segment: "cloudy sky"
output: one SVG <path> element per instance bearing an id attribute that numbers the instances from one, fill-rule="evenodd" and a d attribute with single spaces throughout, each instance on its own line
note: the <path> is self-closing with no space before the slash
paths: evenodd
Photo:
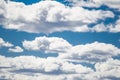
<path id="1" fill-rule="evenodd" d="M 0 80 L 40 80 L 120 80 L 120 4 L 120 0 L 0 0 Z"/>

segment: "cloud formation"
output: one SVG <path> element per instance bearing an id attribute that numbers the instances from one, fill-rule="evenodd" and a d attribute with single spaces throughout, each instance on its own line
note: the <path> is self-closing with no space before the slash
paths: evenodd
<path id="1" fill-rule="evenodd" d="M 120 1 L 118 0 L 66 0 L 73 3 L 70 3 L 75 6 L 79 6 L 90 7 L 99 7 L 103 5 L 105 5 L 111 8 L 119 9 L 120 11 L 120 4 L 119 6 Z"/>
<path id="2" fill-rule="evenodd" d="M 50 58 L 41 58 L 32 56 L 28 56 L 10 57 L 0 56 L 0 79 L 12 79 L 19 80 L 24 78 L 24 80 L 34 79 L 37 80 L 47 80 L 47 79 L 51 80 L 55 79 L 60 80 L 87 80 L 92 79 L 96 80 L 107 79 L 120 79 L 120 75 L 119 66 L 120 60 L 109 59 L 108 61 L 99 63 L 96 63 L 94 67 L 95 67 L 95 70 L 94 70 L 91 68 L 84 66 L 80 64 L 76 64 L 69 62 L 65 61 L 67 60 L 63 60 L 56 58 L 48 57 Z"/>
<path id="3" fill-rule="evenodd" d="M 25 51 L 19 46 L 16 46 L 13 44 L 9 42 L 3 40 L 3 38 L 0 38 L 0 48 L 3 47 L 8 47 L 9 48 L 8 51 L 12 52 L 16 52 L 16 53 Z"/>
<path id="4" fill-rule="evenodd" d="M 45 34 L 56 32 L 66 31 L 81 32 L 86 32 L 91 31 L 90 28 L 89 26 L 88 28 L 88 24 L 95 23 L 100 20 L 104 20 L 107 18 L 114 18 L 114 13 L 108 10 L 109 11 L 99 10 L 91 10 L 85 9 L 81 7 L 76 6 L 74 7 L 65 6 L 65 5 L 56 1 L 41 1 L 37 3 L 35 3 L 31 5 L 26 5 L 23 3 L 18 2 L 8 1 L 8 3 L 6 3 L 2 0 L 0 0 L 4 3 L 1 3 L 0 16 L 1 16 L 0 20 L 4 22 L 5 23 L 0 23 L 2 24 L 4 28 L 9 29 L 14 29 L 19 31 L 23 31 L 33 33 L 47 33 Z"/>
<path id="5" fill-rule="evenodd" d="M 0 39 L 0 47 L 12 47 L 14 45 L 10 43 L 5 41 L 1 38 Z"/>
<path id="6" fill-rule="evenodd" d="M 97 63 L 95 62 L 105 61 L 112 57 L 112 56 L 116 56 L 120 54 L 120 49 L 111 44 L 102 43 L 96 42 L 94 42 L 94 43 L 82 45 L 78 45 L 74 46 L 69 50 L 64 53 L 59 53 L 59 57 L 62 58 L 70 59 L 82 61 L 87 62 L 92 62 L 95 63 L 93 62 Z"/>
<path id="7" fill-rule="evenodd" d="M 8 50 L 11 52 L 19 53 L 24 51 L 21 47 L 17 46 L 13 47 L 15 48 L 9 48 Z"/>
<path id="8" fill-rule="evenodd" d="M 87 61 L 86 62 L 94 63 L 98 62 L 105 61 L 114 56 L 116 56 L 120 54 L 120 49 L 111 44 L 102 43 L 98 42 L 95 42 L 83 45 L 78 45 L 72 46 L 72 44 L 71 44 L 65 40 L 61 38 L 55 37 L 39 37 L 35 38 L 35 39 L 31 41 L 26 41 L 28 40 L 23 41 L 23 47 L 28 50 L 39 51 L 44 51 L 46 53 L 57 53 L 59 58 L 72 60 L 85 61 L 83 62 Z M 102 48 L 103 47 L 105 48 Z"/>
<path id="9" fill-rule="evenodd" d="M 61 38 L 55 37 L 47 37 L 43 36 L 45 37 L 36 37 L 35 40 L 29 41 L 25 40 L 24 42 L 23 40 L 23 47 L 28 50 L 40 51 L 44 51 L 46 53 L 53 53 L 64 52 L 69 49 L 72 45 L 68 42 L 65 40 Z"/>

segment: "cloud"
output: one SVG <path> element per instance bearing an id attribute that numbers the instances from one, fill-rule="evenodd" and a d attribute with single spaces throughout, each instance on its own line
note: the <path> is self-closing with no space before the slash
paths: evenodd
<path id="1" fill-rule="evenodd" d="M 72 45 L 70 43 L 65 40 L 61 38 L 55 37 L 47 37 L 43 36 L 45 37 L 36 37 L 35 40 L 29 41 L 25 40 L 24 42 L 23 40 L 23 47 L 28 50 L 40 51 L 44 51 L 46 53 L 54 53 L 63 52 L 70 48 Z"/>
<path id="2" fill-rule="evenodd" d="M 31 56 L 25 56 L 13 57 L 15 58 L 0 56 L 0 69 L 1 67 L 0 73 L 1 71 L 0 76 L 1 79 L 3 74 L 4 76 L 4 78 L 7 79 L 15 79 L 17 80 L 22 79 L 18 76 L 23 75 L 27 77 L 33 77 L 33 80 L 35 76 L 36 78 L 38 73 L 38 77 L 41 79 L 41 78 L 43 74 L 43 78 L 46 74 L 48 80 L 49 78 L 50 76 L 50 80 L 52 80 L 54 76 L 57 77 L 57 75 L 60 75 L 64 77 L 64 75 L 66 76 L 70 74 L 70 75 L 73 74 L 86 74 L 94 71 L 90 68 L 80 65 L 81 64 L 76 65 L 65 61 L 60 59 L 54 58 L 50 57 L 52 58 L 46 58 L 48 59 L 42 58 Z M 14 77 L 9 77 L 12 76 Z M 61 78 L 60 80 L 62 80 Z M 4 74 L 5 73 L 7 74 Z M 16 75 L 17 74 L 19 75 Z"/>
<path id="3" fill-rule="evenodd" d="M 104 32 L 108 31 L 109 33 L 109 28 L 102 23 L 98 24 L 91 28 L 89 29 L 93 32 Z"/>
<path id="4" fill-rule="evenodd" d="M 23 52 L 23 49 L 21 47 L 13 45 L 12 43 L 7 42 L 2 39 L 4 38 L 0 38 L 0 48 L 3 47 L 8 47 L 9 48 L 8 51 L 13 52 Z"/>
<path id="5" fill-rule="evenodd" d="M 106 5 L 112 8 L 115 8 L 120 9 L 120 4 L 119 6 L 120 1 L 118 0 L 113 1 L 115 0 L 92 0 L 97 4 L 102 5 Z"/>
<path id="6" fill-rule="evenodd" d="M 0 79 L 11 79 L 20 80 L 24 78 L 24 80 L 34 79 L 37 80 L 48 80 L 46 79 L 53 80 L 53 79 L 60 80 L 87 80 L 92 79 L 96 80 L 107 79 L 120 79 L 120 75 L 119 66 L 120 60 L 109 59 L 108 61 L 103 62 L 99 62 L 95 64 L 95 70 L 91 68 L 84 66 L 80 64 L 74 64 L 63 59 L 55 58 L 51 57 L 47 58 L 43 58 L 32 56 L 23 56 L 13 57 L 9 57 L 1 56 L 0 54 Z"/>
<path id="7" fill-rule="evenodd" d="M 61 58 L 70 59 L 82 61 L 90 62 L 91 64 L 91 62 L 95 63 L 98 62 L 105 61 L 113 56 L 118 56 L 116 55 L 120 54 L 120 49 L 111 44 L 102 43 L 96 42 L 94 42 L 94 43 L 82 45 L 78 45 L 74 46 L 69 50 L 64 53 L 59 53 L 59 57 Z"/>
<path id="8" fill-rule="evenodd" d="M 15 48 L 9 48 L 8 50 L 11 52 L 17 52 L 15 53 L 23 52 L 23 49 L 21 47 L 17 46 L 13 47 Z"/>
<path id="9" fill-rule="evenodd" d="M 5 16 L 5 4 L 4 0 L 0 0 L 0 25 L 4 24 Z"/>
<path id="10" fill-rule="evenodd" d="M 96 71 L 96 75 L 93 76 L 95 76 L 100 75 L 98 76 L 99 78 L 100 79 L 106 79 L 115 80 L 119 80 L 120 79 L 119 72 L 120 74 L 119 68 L 120 70 L 120 63 L 119 65 L 120 60 L 109 59 L 108 61 L 100 63 L 96 63 L 95 65 Z"/>
<path id="11" fill-rule="evenodd" d="M 88 32 L 89 30 L 82 26 L 86 26 L 91 23 L 95 23 L 100 20 L 104 20 L 109 17 L 112 18 L 114 18 L 114 16 L 113 12 L 109 11 L 97 10 L 88 10 L 81 7 L 70 7 L 66 6 L 63 4 L 56 1 L 41 1 L 37 3 L 35 3 L 31 5 L 26 5 L 23 3 L 18 2 L 8 1 L 8 3 L 6 3 L 4 7 L 6 9 L 2 9 L 3 11 L 3 13 L 0 13 L 1 17 L 4 13 L 4 17 L 5 20 L 3 24 L 3 27 L 7 29 L 14 29 L 19 31 L 23 31 L 33 33 L 47 33 L 45 34 L 56 32 L 66 31 L 81 32 Z M 3 5 L 2 3 L 1 7 Z M 1 18 L 1 19 L 2 20 L 3 18 Z M 84 28 L 86 29 L 83 29 Z"/>
<path id="12" fill-rule="evenodd" d="M 105 5 L 111 8 L 113 8 L 120 9 L 120 4 L 119 6 L 120 1 L 118 0 L 85 0 L 87 1 L 83 0 L 66 0 L 73 3 L 70 3 L 75 6 L 79 6 L 90 7 L 99 7 L 103 5 Z"/>
<path id="13" fill-rule="evenodd" d="M 1 38 L 0 39 L 0 47 L 12 47 L 14 45 L 10 43 L 5 41 Z"/>
<path id="14" fill-rule="evenodd" d="M 94 63 L 99 62 L 105 61 L 114 56 L 116 56 L 120 54 L 120 49 L 111 44 L 96 42 L 98 41 L 91 43 L 82 45 L 78 45 L 72 46 L 72 44 L 71 44 L 65 40 L 61 38 L 57 37 L 36 37 L 35 39 L 31 41 L 26 41 L 28 40 L 23 41 L 23 47 L 28 50 L 38 51 L 42 51 L 46 53 L 56 53 L 58 54 L 58 58 L 72 60 L 74 60 L 72 61 L 77 60 L 83 62 L 83 61 L 86 62 Z M 102 48 L 103 47 L 105 48 Z"/>
<path id="15" fill-rule="evenodd" d="M 120 32 L 120 25 L 119 27 L 120 23 L 120 18 L 114 23 L 116 24 L 110 24 L 106 25 L 102 23 L 98 24 L 91 28 L 88 28 L 89 31 L 94 32 L 110 32 L 115 33 Z"/>
<path id="16" fill-rule="evenodd" d="M 115 32 L 120 32 L 120 25 L 119 27 L 120 23 L 120 16 L 119 19 L 116 21 L 115 25 L 110 25 L 109 28 L 110 30 L 108 31 L 112 32 L 117 33 Z"/>

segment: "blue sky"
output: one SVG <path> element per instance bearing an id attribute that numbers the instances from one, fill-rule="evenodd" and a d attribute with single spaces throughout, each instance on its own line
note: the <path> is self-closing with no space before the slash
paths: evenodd
<path id="1" fill-rule="evenodd" d="M 32 77 L 33 80 L 38 79 L 42 76 L 41 80 L 45 80 L 49 78 L 51 80 L 55 78 L 61 80 L 85 80 L 83 79 L 89 80 L 90 78 L 96 80 L 107 79 L 116 80 L 120 79 L 119 73 L 120 74 L 119 68 L 120 68 L 119 64 L 120 60 L 120 12 L 119 3 L 120 1 L 118 0 L 112 2 L 112 0 L 100 0 L 102 1 L 96 0 L 91 1 L 89 0 L 58 0 L 54 1 L 46 0 L 42 1 L 38 0 L 12 0 L 7 3 L 3 0 L 1 0 L 0 7 L 0 70 L 0 79 L 14 79 L 18 80 L 22 78 L 16 76 L 24 76 L 27 80 Z M 11 73 L 6 67 L 10 67 Z M 4 74 L 4 71 L 6 71 L 9 73 Z M 68 69 L 64 66 L 67 64 Z M 32 73 L 31 75 L 27 75 L 28 73 Z M 6 76 L 14 76 L 13 78 Z M 105 65 L 106 69 L 103 69 Z M 39 64 L 39 59 L 41 61 Z M 32 66 L 33 63 L 35 67 Z M 45 65 L 41 67 L 40 65 Z M 81 69 L 79 72 L 79 67 Z M 111 70 L 108 69 L 111 67 Z M 28 58 L 28 62 L 26 61 Z M 55 75 L 59 74 L 59 76 Z M 61 64 L 62 66 L 58 65 Z"/>

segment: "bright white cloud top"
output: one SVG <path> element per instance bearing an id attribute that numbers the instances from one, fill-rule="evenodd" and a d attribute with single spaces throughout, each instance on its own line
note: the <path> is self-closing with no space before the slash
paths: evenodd
<path id="1" fill-rule="evenodd" d="M 31 41 L 26 41 L 28 40 L 23 41 L 23 47 L 28 50 L 43 51 L 46 53 L 53 53 L 64 52 L 72 47 L 72 45 L 68 42 L 65 40 L 61 38 L 55 37 L 47 37 L 43 36 L 45 37 L 36 37 L 35 40 Z"/>
<path id="2" fill-rule="evenodd" d="M 2 24 L 4 28 L 9 29 L 14 29 L 19 31 L 23 31 L 31 33 L 47 33 L 45 34 L 56 32 L 68 31 L 79 32 L 85 32 L 92 31 L 90 27 L 88 25 L 91 23 L 95 23 L 100 20 L 104 20 L 107 18 L 114 18 L 114 14 L 112 11 L 106 10 L 107 11 L 101 10 L 91 10 L 85 9 L 81 7 L 76 6 L 72 7 L 66 6 L 63 4 L 56 1 L 41 1 L 37 3 L 35 3 L 31 5 L 26 5 L 23 3 L 18 2 L 8 1 L 8 3 L 6 3 L 2 0 L 1 0 L 0 4 L 0 17 L 1 22 L 0 24 Z M 109 30 L 101 30 L 101 32 L 104 31 L 115 32 L 119 32 L 120 30 L 118 27 L 113 28 L 112 26 L 113 30 L 107 29 Z M 115 29 L 117 28 L 118 30 Z"/>
<path id="3" fill-rule="evenodd" d="M 120 54 L 120 49 L 111 44 L 102 43 L 96 42 L 94 42 L 94 43 L 82 45 L 78 45 L 74 46 L 69 50 L 64 53 L 59 53 L 59 57 L 62 58 L 70 59 L 82 61 L 87 62 L 94 62 L 92 63 L 97 62 L 105 61 L 114 56 L 116 56 Z"/>
<path id="4" fill-rule="evenodd" d="M 114 56 L 116 56 L 120 54 L 120 49 L 111 44 L 102 43 L 98 42 L 90 43 L 92 44 L 79 45 L 73 46 L 68 42 L 65 40 L 61 38 L 55 37 L 39 37 L 35 38 L 35 40 L 29 41 L 26 41 L 28 40 L 23 41 L 23 47 L 28 50 L 39 51 L 44 51 L 46 53 L 56 53 L 60 55 L 58 57 L 60 58 L 74 60 L 79 60 L 81 63 L 81 61 L 88 62 L 92 62 L 92 63 L 96 62 L 105 61 Z"/>
<path id="5" fill-rule="evenodd" d="M 88 67 L 83 66 L 80 64 L 74 64 L 70 62 L 56 58 L 40 58 L 32 56 L 25 56 L 13 57 L 15 58 L 0 56 L 0 78 L 3 79 L 11 79 L 20 80 L 24 78 L 26 80 L 32 79 L 33 80 L 48 80 L 46 79 L 53 80 L 53 79 L 60 80 L 81 80 L 79 79 L 86 80 L 92 79 L 97 80 L 106 79 L 115 80 L 119 80 L 120 78 L 120 66 L 120 60 L 116 60 L 110 59 L 107 61 L 99 63 L 96 63 L 94 67 L 95 67 L 95 70 L 92 69 Z"/>

